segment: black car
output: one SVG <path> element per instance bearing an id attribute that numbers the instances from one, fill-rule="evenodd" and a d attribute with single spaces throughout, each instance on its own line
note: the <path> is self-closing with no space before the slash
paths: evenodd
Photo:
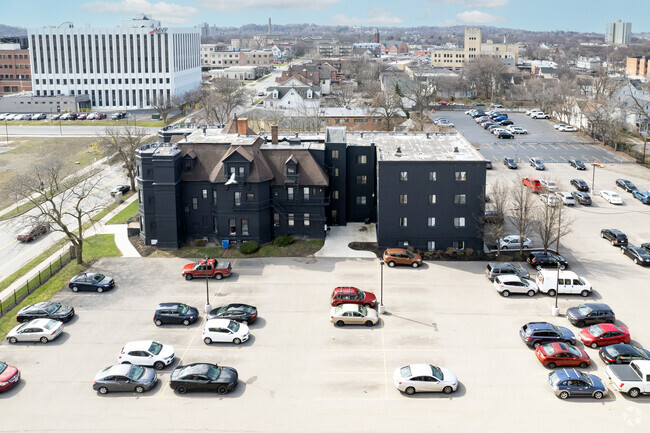
<path id="1" fill-rule="evenodd" d="M 82 290 L 83 291 L 96 291 L 100 293 L 106 290 L 112 289 L 115 285 L 114 279 L 99 273 L 83 273 L 72 278 L 69 283 L 69 287 L 75 292 Z"/>
<path id="2" fill-rule="evenodd" d="M 578 170 L 586 170 L 586 166 L 585 165 L 581 160 L 580 160 L 573 159 L 569 160 L 570 165 Z"/>
<path id="3" fill-rule="evenodd" d="M 490 170 L 494 168 L 493 167 L 491 160 L 486 160 L 486 169 Z"/>
<path id="4" fill-rule="evenodd" d="M 638 264 L 644 266 L 650 266 L 650 254 L 644 248 L 626 245 L 621 247 L 621 252 L 625 255 L 629 257 L 633 260 L 635 264 Z"/>
<path id="5" fill-rule="evenodd" d="M 205 363 L 196 363 L 177 367 L 172 371 L 169 384 L 171 388 L 180 394 L 184 394 L 189 391 L 215 391 L 220 394 L 226 394 L 234 389 L 238 382 L 238 373 L 234 368 Z"/>
<path id="6" fill-rule="evenodd" d="M 641 360 L 650 360 L 650 352 L 637 346 L 630 344 L 625 344 L 621 343 L 602 347 L 599 351 L 599 357 L 607 364 L 628 364 L 632 361 Z"/>
<path id="7" fill-rule="evenodd" d="M 615 183 L 617 187 L 621 188 L 630 193 L 636 190 L 637 190 L 637 188 L 631 181 L 624 179 L 618 178 Z"/>
<path id="8" fill-rule="evenodd" d="M 481 126 L 485 129 L 487 129 L 493 126 L 499 126 L 494 122 L 489 121 L 481 123 Z"/>
<path id="9" fill-rule="evenodd" d="M 567 262 L 561 255 L 548 252 L 538 251 L 540 252 L 531 252 L 528 257 L 527 260 L 530 265 L 540 271 L 543 268 L 557 268 L 559 262 L 560 266 L 560 269 L 564 269 L 569 266 Z"/>
<path id="10" fill-rule="evenodd" d="M 615 229 L 601 229 L 601 237 L 610 241 L 612 246 L 627 246 L 628 242 L 628 238 L 624 233 L 619 230 Z"/>
<path id="11" fill-rule="evenodd" d="M 111 117 L 112 120 L 119 120 L 125 118 L 127 114 L 126 112 L 115 112 L 117 113 L 113 113 Z"/>
<path id="12" fill-rule="evenodd" d="M 506 126 L 513 125 L 514 123 L 513 121 L 509 119 L 507 119 L 497 122 L 502 126 Z"/>
<path id="13" fill-rule="evenodd" d="M 23 308 L 18 312 L 16 318 L 18 322 L 25 322 L 39 318 L 45 318 L 57 320 L 63 322 L 67 322 L 74 316 L 75 312 L 73 307 L 54 302 L 41 302 L 36 304 L 30 305 Z"/>
<path id="14" fill-rule="evenodd" d="M 502 139 L 514 139 L 514 135 L 507 131 L 501 131 L 497 133 L 497 138 Z"/>
<path id="15" fill-rule="evenodd" d="M 537 170 L 541 170 L 541 171 L 545 170 L 545 166 L 542 161 L 538 158 L 534 157 L 530 157 L 529 160 L 530 165 Z"/>
<path id="16" fill-rule="evenodd" d="M 229 319 L 242 322 L 252 323 L 257 319 L 258 315 L 257 308 L 249 305 L 233 303 L 213 309 L 208 313 L 208 320 L 213 319 Z"/>
<path id="17" fill-rule="evenodd" d="M 510 169 L 516 169 L 519 167 L 514 159 L 515 158 L 505 157 L 503 161 L 504 165 L 505 165 Z"/>
<path id="18" fill-rule="evenodd" d="M 577 307 L 569 308 L 566 313 L 566 316 L 572 325 L 582 328 L 590 325 L 602 323 L 614 323 L 616 319 L 613 311 L 607 304 L 597 303 L 590 303 L 588 304 L 582 304 Z"/>
<path id="19" fill-rule="evenodd" d="M 520 336 L 527 346 L 537 348 L 539 345 L 557 342 L 563 342 L 575 345 L 576 339 L 572 331 L 567 328 L 559 326 L 556 326 L 546 322 L 529 322 L 520 328 Z"/>
<path id="20" fill-rule="evenodd" d="M 164 324 L 182 324 L 187 326 L 194 322 L 198 319 L 199 315 L 197 308 L 181 303 L 160 303 L 156 309 L 153 320 L 156 326 L 160 326 Z"/>
<path id="21" fill-rule="evenodd" d="M 591 205 L 592 203 L 591 197 L 590 197 L 588 193 L 584 192 L 576 191 L 572 191 L 571 194 L 576 202 L 582 205 Z"/>
<path id="22" fill-rule="evenodd" d="M 643 243 L 642 245 L 641 243 L 641 249 L 642 247 L 645 251 L 650 252 L 650 243 Z"/>
<path id="23" fill-rule="evenodd" d="M 129 190 L 130 192 L 130 186 L 128 185 L 118 185 L 112 190 L 111 190 L 110 194 L 113 198 L 117 193 L 126 194 Z"/>
<path id="24" fill-rule="evenodd" d="M 589 191 L 589 187 L 587 183 L 583 180 L 581 179 L 570 179 L 570 184 L 575 187 L 578 191 L 588 192 Z"/>

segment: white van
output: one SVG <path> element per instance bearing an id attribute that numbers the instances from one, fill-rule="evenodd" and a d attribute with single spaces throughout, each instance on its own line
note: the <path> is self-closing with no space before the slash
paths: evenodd
<path id="1" fill-rule="evenodd" d="M 586 298 L 592 291 L 592 285 L 585 279 L 578 276 L 575 272 L 563 270 L 558 271 L 556 270 L 541 270 L 537 272 L 536 282 L 540 292 L 545 293 L 551 296 L 556 296 L 556 288 L 560 294 L 579 294 Z"/>

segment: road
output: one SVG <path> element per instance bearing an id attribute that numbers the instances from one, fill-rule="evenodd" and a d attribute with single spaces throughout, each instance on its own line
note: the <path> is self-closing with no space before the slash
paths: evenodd
<path id="1" fill-rule="evenodd" d="M 4 141 L 6 136 L 13 137 L 50 137 L 73 136 L 90 136 L 94 137 L 103 134 L 106 127 L 106 123 L 102 122 L 92 125 L 81 125 L 70 122 L 62 122 L 60 128 L 58 123 L 48 126 L 32 126 L 28 124 L 16 125 L 10 125 L 0 121 L 0 142 Z M 144 129 L 154 136 L 159 128 L 154 128 L 148 127 Z"/>

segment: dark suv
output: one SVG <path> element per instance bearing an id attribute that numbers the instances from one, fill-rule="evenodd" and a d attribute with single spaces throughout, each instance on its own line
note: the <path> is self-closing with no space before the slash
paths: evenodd
<path id="1" fill-rule="evenodd" d="M 153 319 L 156 326 L 160 326 L 164 324 L 182 324 L 187 326 L 194 322 L 198 319 L 198 310 L 194 307 L 189 306 L 181 303 L 160 303 L 157 308 Z"/>
<path id="2" fill-rule="evenodd" d="M 528 257 L 527 260 L 530 265 L 540 271 L 542 268 L 549 267 L 556 268 L 558 263 L 560 264 L 560 269 L 565 269 L 568 265 L 567 261 L 560 255 L 549 252 L 539 251 L 541 252 L 531 252 Z"/>
<path id="3" fill-rule="evenodd" d="M 601 229 L 601 237 L 610 241 L 612 246 L 627 246 L 628 242 L 628 238 L 624 233 L 619 230 L 615 229 Z"/>
<path id="4" fill-rule="evenodd" d="M 582 328 L 589 325 L 604 323 L 614 323 L 616 319 L 613 310 L 608 305 L 600 303 L 592 303 L 588 304 L 582 304 L 577 307 L 569 308 L 566 313 L 566 317 L 570 321 L 572 325 Z"/>
<path id="5" fill-rule="evenodd" d="M 559 326 L 556 326 L 546 322 L 529 322 L 520 328 L 520 336 L 524 342 L 530 347 L 537 347 L 543 344 L 557 342 L 563 342 L 575 345 L 576 341 L 575 336 L 572 331 L 567 328 Z"/>
<path id="6" fill-rule="evenodd" d="M 509 262 L 488 262 L 486 270 L 486 275 L 490 281 L 494 281 L 497 276 L 506 275 L 516 275 L 523 278 L 529 278 L 530 276 L 528 272 L 522 267 L 518 265 L 516 266 Z"/>

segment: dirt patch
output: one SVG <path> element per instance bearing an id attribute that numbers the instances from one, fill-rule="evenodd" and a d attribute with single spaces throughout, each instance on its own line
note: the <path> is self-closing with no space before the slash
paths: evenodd
<path id="1" fill-rule="evenodd" d="M 365 242 L 352 242 L 348 244 L 349 249 L 350 248 L 357 251 L 368 251 L 374 253 L 378 258 L 382 258 L 383 252 L 384 250 L 378 248 L 377 243 Z"/>

